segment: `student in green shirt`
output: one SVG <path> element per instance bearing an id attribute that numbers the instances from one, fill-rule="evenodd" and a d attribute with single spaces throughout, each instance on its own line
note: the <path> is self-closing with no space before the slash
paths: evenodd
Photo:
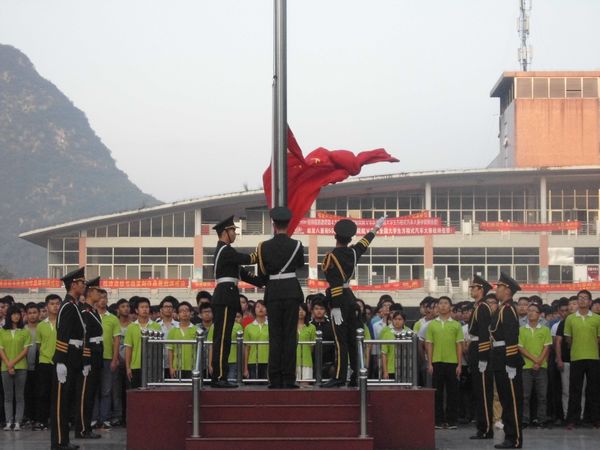
<path id="1" fill-rule="evenodd" d="M 582 290 L 577 293 L 578 301 L 578 311 L 570 315 L 565 319 L 564 335 L 571 348 L 569 399 L 567 417 L 567 429 L 572 429 L 579 421 L 581 413 L 581 398 L 584 375 L 587 381 L 586 401 L 589 397 L 590 405 L 590 416 L 592 423 L 600 429 L 600 407 L 599 403 L 600 375 L 599 343 L 600 331 L 600 316 L 590 311 L 592 295 L 588 290 Z"/>
<path id="2" fill-rule="evenodd" d="M 168 363 L 169 373 L 171 378 L 191 378 L 191 374 L 195 360 L 195 346 L 184 344 L 168 344 L 166 347 L 168 351 Z M 184 340 L 195 341 L 197 328 L 191 324 L 191 317 L 192 307 L 190 302 L 184 301 L 177 305 L 177 312 L 179 316 L 179 326 L 170 328 L 167 337 L 168 340 Z"/>
<path id="3" fill-rule="evenodd" d="M 309 344 L 298 344 L 296 352 L 296 379 L 299 381 L 305 381 L 313 378 L 313 367 L 312 350 L 313 346 Z M 307 303 L 301 303 L 299 307 L 298 324 L 297 328 L 298 336 L 298 341 L 306 341 L 315 342 L 316 338 L 316 330 L 315 326 L 309 323 L 309 317 Z"/>
<path id="4" fill-rule="evenodd" d="M 428 371 L 432 376 L 433 386 L 436 390 L 435 397 L 435 420 L 436 428 L 456 429 L 459 399 L 459 381 L 462 365 L 462 344 L 464 337 L 461 324 L 450 317 L 452 305 L 451 299 L 445 295 L 438 299 L 438 308 L 439 316 L 428 323 L 426 334 L 426 346 L 428 358 Z M 446 406 L 444 409 L 444 391 L 446 391 Z"/>
<path id="5" fill-rule="evenodd" d="M 528 320 L 525 326 L 520 327 L 518 345 L 525 362 L 522 375 L 523 379 L 523 427 L 527 427 L 530 422 L 530 406 L 531 394 L 534 388 L 536 392 L 537 406 L 537 420 L 531 424 L 536 426 L 545 424 L 546 420 L 548 377 L 547 369 L 548 365 L 547 360 L 552 340 L 549 328 L 540 324 L 541 307 L 535 303 L 531 303 L 528 308 Z"/>
<path id="6" fill-rule="evenodd" d="M 262 344 L 251 344 L 245 346 L 244 377 L 252 379 L 268 379 L 268 358 L 269 350 L 268 345 Z M 258 300 L 255 306 L 255 320 L 244 329 L 244 341 L 263 342 L 268 343 L 268 324 L 266 315 L 267 311 L 263 300 Z"/>
<path id="7" fill-rule="evenodd" d="M 24 393 L 27 374 L 27 362 L 26 358 L 31 342 L 31 336 L 28 330 L 23 328 L 22 313 L 16 305 L 11 305 L 8 309 L 4 326 L 0 330 L 0 358 L 2 362 L 1 369 L 2 382 L 4 393 L 4 409 L 6 420 L 5 431 L 10 431 L 14 427 L 14 431 L 20 431 L 24 412 Z M 16 401 L 16 411 L 13 415 L 13 396 Z"/>
<path id="8" fill-rule="evenodd" d="M 49 424 L 50 412 L 51 390 L 47 387 L 51 385 L 55 370 L 53 360 L 56 344 L 56 325 L 57 317 L 61 302 L 61 297 L 55 294 L 51 294 L 45 297 L 45 303 L 48 317 L 37 325 L 36 332 L 36 342 L 38 349 L 38 355 L 39 359 L 36 371 L 36 394 L 38 402 L 36 410 L 37 415 L 36 422 L 33 426 L 33 430 L 46 430 Z"/>
<path id="9" fill-rule="evenodd" d="M 394 311 L 391 315 L 391 323 L 382 330 L 379 339 L 382 340 L 395 340 L 395 333 L 410 330 L 405 324 L 406 318 L 402 311 Z M 395 353 L 396 345 L 392 344 L 384 344 L 381 346 L 382 360 L 382 373 L 383 379 L 395 379 Z"/>
<path id="10" fill-rule="evenodd" d="M 135 308 L 137 316 L 137 320 L 128 326 L 125 336 L 125 360 L 127 377 L 130 383 L 130 388 L 139 388 L 141 385 L 141 333 L 142 329 L 161 331 L 160 325 L 150 319 L 150 302 L 148 298 L 142 297 L 138 297 Z"/>

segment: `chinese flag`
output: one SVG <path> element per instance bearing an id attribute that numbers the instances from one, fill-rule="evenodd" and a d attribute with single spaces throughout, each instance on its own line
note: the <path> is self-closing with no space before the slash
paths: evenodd
<path id="1" fill-rule="evenodd" d="M 288 152 L 287 156 L 288 184 L 288 206 L 293 214 L 288 231 L 291 235 L 300 221 L 316 199 L 322 187 L 342 181 L 349 177 L 360 173 L 362 166 L 379 162 L 398 162 L 399 160 L 390 155 L 383 148 L 361 152 L 357 155 L 347 150 L 337 150 L 331 151 L 321 147 L 304 157 L 292 131 L 288 128 Z M 271 167 L 270 164 L 263 175 L 263 185 L 269 208 L 272 204 L 271 179 Z"/>

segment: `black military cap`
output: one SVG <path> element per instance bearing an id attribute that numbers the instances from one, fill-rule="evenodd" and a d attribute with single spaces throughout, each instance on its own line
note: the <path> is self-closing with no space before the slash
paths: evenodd
<path id="1" fill-rule="evenodd" d="M 292 213 L 290 209 L 286 207 L 283 207 L 279 206 L 281 207 L 276 207 L 271 209 L 270 212 L 270 216 L 273 221 L 282 222 L 288 222 L 290 221 L 292 217 Z"/>
<path id="2" fill-rule="evenodd" d="M 335 234 L 340 237 L 345 238 L 352 238 L 356 234 L 357 228 L 356 224 L 352 220 L 346 219 L 342 219 L 335 224 L 334 229 Z"/>
<path id="3" fill-rule="evenodd" d="M 470 287 L 475 286 L 482 288 L 484 291 L 484 295 L 492 289 L 492 287 L 490 283 L 489 283 L 484 279 L 477 275 L 475 275 L 470 285 Z"/>
<path id="4" fill-rule="evenodd" d="M 73 282 L 82 280 L 85 281 L 85 267 L 81 267 L 81 268 L 75 270 L 71 272 L 70 272 L 60 279 L 62 280 L 66 288 L 69 289 L 70 286 Z"/>
<path id="5" fill-rule="evenodd" d="M 237 228 L 234 223 L 233 218 L 234 220 L 234 215 L 230 216 L 213 226 L 213 230 L 214 230 L 219 234 L 221 234 L 224 230 L 232 228 Z"/>
<path id="6" fill-rule="evenodd" d="M 100 277 L 99 276 L 95 278 L 87 281 L 86 284 L 86 286 L 88 289 L 93 288 L 99 288 L 100 286 Z"/>
<path id="7" fill-rule="evenodd" d="M 506 286 L 510 289 L 513 294 L 521 290 L 521 286 L 513 279 L 507 275 L 505 273 L 501 272 L 500 277 L 497 283 L 499 285 L 504 285 Z"/>

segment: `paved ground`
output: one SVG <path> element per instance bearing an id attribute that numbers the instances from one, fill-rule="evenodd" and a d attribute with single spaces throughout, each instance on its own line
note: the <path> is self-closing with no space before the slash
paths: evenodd
<path id="1" fill-rule="evenodd" d="M 524 433 L 524 448 L 551 450 L 586 450 L 598 448 L 600 440 L 600 430 L 587 428 L 567 431 L 563 428 L 548 429 L 527 429 Z M 502 440 L 502 432 L 498 432 L 495 441 L 472 441 L 467 438 L 474 433 L 474 427 L 464 426 L 456 430 L 436 430 L 436 443 L 438 449 L 458 449 L 462 450 L 473 449 L 483 450 L 492 449 L 494 444 Z M 50 440 L 49 432 L 33 432 L 29 430 L 18 432 L 4 432 L 0 430 L 0 450 L 31 450 L 48 449 Z M 118 428 L 108 431 L 99 431 L 103 437 L 98 440 L 78 440 L 73 442 L 81 445 L 80 450 L 123 450 L 126 446 L 126 430 Z"/>

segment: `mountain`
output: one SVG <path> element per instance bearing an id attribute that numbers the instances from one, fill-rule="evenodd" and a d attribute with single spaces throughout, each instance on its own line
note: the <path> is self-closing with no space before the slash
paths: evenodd
<path id="1" fill-rule="evenodd" d="M 46 250 L 17 238 L 20 232 L 91 216 L 159 204 L 155 198 L 142 192 L 117 166 L 109 150 L 91 128 L 86 116 L 53 84 L 38 74 L 30 60 L 15 47 L 0 45 L 0 264 L 17 277 L 46 276 Z"/>

